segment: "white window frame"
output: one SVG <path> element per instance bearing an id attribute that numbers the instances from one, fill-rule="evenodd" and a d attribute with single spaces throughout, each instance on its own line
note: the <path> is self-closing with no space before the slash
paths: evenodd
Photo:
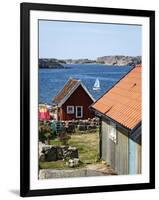
<path id="1" fill-rule="evenodd" d="M 116 123 L 115 123 L 111 121 L 110 120 L 109 129 L 109 139 L 111 139 L 115 144 L 117 141 L 117 128 Z"/>
<path id="2" fill-rule="evenodd" d="M 76 106 L 76 114 L 76 118 L 83 118 L 83 106 Z M 78 115 L 78 110 L 77 112 L 78 108 L 81 108 L 81 116 L 78 116 L 77 113 Z"/>
<path id="3" fill-rule="evenodd" d="M 67 114 L 74 114 L 74 106 L 70 105 L 71 106 L 67 106 Z M 69 109 L 72 109 L 72 111 L 69 111 Z"/>

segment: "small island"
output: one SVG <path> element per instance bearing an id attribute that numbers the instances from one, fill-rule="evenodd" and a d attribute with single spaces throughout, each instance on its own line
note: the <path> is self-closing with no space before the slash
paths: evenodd
<path id="1" fill-rule="evenodd" d="M 53 69 L 51 68 L 56 69 L 61 69 L 66 68 L 61 64 L 66 64 L 64 62 L 60 62 L 58 59 L 52 58 L 46 58 L 48 59 L 44 58 L 45 59 L 40 58 L 39 61 L 39 68 L 49 69 Z"/>

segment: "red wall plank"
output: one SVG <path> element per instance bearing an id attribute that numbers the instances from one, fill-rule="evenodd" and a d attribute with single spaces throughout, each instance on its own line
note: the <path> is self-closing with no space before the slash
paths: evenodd
<path id="1" fill-rule="evenodd" d="M 67 106 L 83 106 L 83 118 L 77 118 L 78 119 L 84 119 L 93 118 L 94 116 L 95 115 L 91 113 L 88 108 L 93 102 L 93 101 L 85 91 L 82 87 L 81 84 L 68 99 L 62 106 L 61 109 L 61 120 L 69 120 L 76 119 L 76 109 L 74 107 L 74 114 L 67 114 Z"/>

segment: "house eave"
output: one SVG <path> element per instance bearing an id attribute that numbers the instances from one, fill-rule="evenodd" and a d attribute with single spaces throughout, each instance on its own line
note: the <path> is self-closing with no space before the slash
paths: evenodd
<path id="1" fill-rule="evenodd" d="M 103 118 L 109 120 L 110 120 L 115 123 L 120 127 L 129 132 L 129 133 L 132 132 L 133 129 L 131 129 L 125 126 L 117 121 L 106 115 L 105 115 L 99 111 L 93 108 L 94 107 L 89 107 L 89 109 L 93 111 L 95 113 L 95 117 L 96 116 L 100 118 Z"/>
<path id="2" fill-rule="evenodd" d="M 141 126 L 142 122 L 140 121 L 131 131 L 130 133 L 133 133 L 134 132 Z"/>

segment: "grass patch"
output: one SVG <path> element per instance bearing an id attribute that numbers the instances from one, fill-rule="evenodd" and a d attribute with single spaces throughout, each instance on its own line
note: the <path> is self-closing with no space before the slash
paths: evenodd
<path id="1" fill-rule="evenodd" d="M 39 162 L 39 165 L 40 169 L 62 169 L 60 170 L 65 169 L 69 169 L 71 168 L 67 166 L 65 161 L 61 160 L 60 161 L 56 161 L 46 162 Z M 80 161 L 79 166 L 76 167 L 76 169 L 80 168 L 85 166 L 85 164 L 81 162 Z"/>
<path id="2" fill-rule="evenodd" d="M 39 164 L 41 169 L 65 169 L 63 168 L 68 167 L 66 166 L 64 161 L 60 160 L 61 161 L 57 161 L 45 162 L 40 162 Z"/>
<path id="3" fill-rule="evenodd" d="M 62 145 L 61 141 L 57 138 L 53 139 L 55 140 L 50 140 L 50 145 Z"/>
<path id="4" fill-rule="evenodd" d="M 98 162 L 99 158 L 99 136 L 98 132 L 93 132 L 95 133 L 84 133 L 86 134 L 77 133 L 73 135 L 71 135 L 71 139 L 68 142 L 69 146 L 72 146 L 77 147 L 79 154 L 79 158 L 81 162 L 78 168 L 84 167 L 87 164 L 92 164 Z M 54 161 L 50 162 L 40 162 L 40 168 L 43 169 L 68 169 L 68 168 L 65 163 L 65 161 Z M 50 144 L 53 145 L 61 145 L 61 143 L 58 138 L 55 139 L 50 141 Z"/>
<path id="5" fill-rule="evenodd" d="M 99 159 L 99 137 L 97 132 L 95 133 L 80 134 L 72 135 L 70 140 L 68 142 L 70 146 L 74 146 L 78 148 L 79 153 L 79 157 L 80 161 L 86 164 L 94 163 L 98 161 Z"/>

